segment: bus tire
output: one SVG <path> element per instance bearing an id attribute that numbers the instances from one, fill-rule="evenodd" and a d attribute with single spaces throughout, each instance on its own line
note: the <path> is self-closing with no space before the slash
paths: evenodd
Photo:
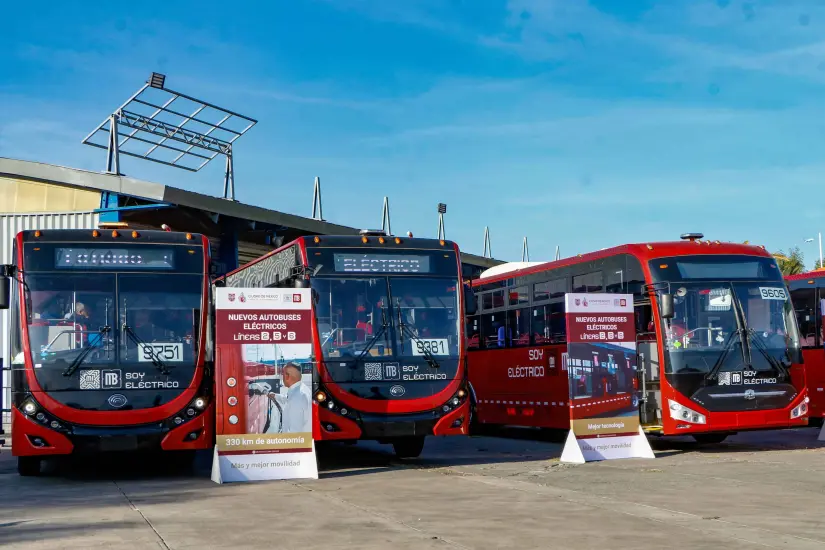
<path id="1" fill-rule="evenodd" d="M 695 441 L 700 444 L 718 444 L 722 442 L 727 438 L 729 434 L 725 433 L 708 433 L 704 434 L 696 434 L 692 435 Z"/>
<path id="2" fill-rule="evenodd" d="M 20 476 L 32 477 L 33 476 L 39 476 L 41 472 L 41 458 L 29 456 L 18 457 L 17 469 Z"/>
<path id="3" fill-rule="evenodd" d="M 159 460 L 167 466 L 171 472 L 175 474 L 188 475 L 194 474 L 196 470 L 197 455 L 197 451 L 191 450 L 177 450 L 165 452 L 161 454 Z"/>
<path id="4" fill-rule="evenodd" d="M 400 438 L 392 442 L 392 444 L 396 457 L 400 459 L 411 458 L 417 458 L 423 450 L 425 442 L 425 437 L 421 436 L 408 437 Z"/>

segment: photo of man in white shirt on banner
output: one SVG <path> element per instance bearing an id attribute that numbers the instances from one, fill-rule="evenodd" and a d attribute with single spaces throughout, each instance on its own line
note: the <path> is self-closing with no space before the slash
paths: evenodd
<path id="1" fill-rule="evenodd" d="M 283 366 L 282 371 L 283 384 L 287 389 L 286 396 L 273 393 L 269 394 L 270 399 L 277 403 L 282 411 L 282 423 L 271 422 L 267 433 L 306 433 L 312 431 L 312 401 L 310 388 L 302 382 L 301 367 L 291 362 Z"/>

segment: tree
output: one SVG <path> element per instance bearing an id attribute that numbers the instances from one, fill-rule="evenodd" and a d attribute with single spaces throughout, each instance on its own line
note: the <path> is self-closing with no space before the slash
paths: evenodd
<path id="1" fill-rule="evenodd" d="M 818 258 L 815 262 L 814 266 L 814 270 L 817 270 L 822 269 L 822 266 L 819 259 Z"/>
<path id="2" fill-rule="evenodd" d="M 783 275 L 792 275 L 805 272 L 804 256 L 799 247 L 794 247 L 789 249 L 787 254 L 781 250 L 773 254 Z"/>

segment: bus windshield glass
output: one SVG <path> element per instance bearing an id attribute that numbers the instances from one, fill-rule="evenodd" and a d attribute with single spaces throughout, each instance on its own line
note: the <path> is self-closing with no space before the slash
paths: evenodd
<path id="1" fill-rule="evenodd" d="M 721 259 L 705 256 L 661 259 L 651 261 L 651 270 L 658 282 L 669 282 L 674 301 L 674 318 L 665 320 L 663 339 L 667 352 L 667 372 L 675 374 L 702 373 L 713 376 L 725 384 L 730 373 L 746 371 L 772 372 L 778 375 L 784 374 L 798 355 L 799 339 L 792 306 L 786 289 L 773 260 L 759 257 L 738 256 L 727 265 Z"/>
<path id="2" fill-rule="evenodd" d="M 459 339 L 457 279 L 421 277 L 316 277 L 311 280 L 317 322 L 323 356 L 332 365 L 372 359 L 427 357 L 436 360 L 458 357 Z M 334 378 L 337 369 L 330 368 Z"/>
<path id="3" fill-rule="evenodd" d="M 131 364 L 150 367 L 160 361 L 169 367 L 194 367 L 197 353 L 195 336 L 199 325 L 203 280 L 199 275 L 168 273 L 162 275 L 110 273 L 41 273 L 25 274 L 26 313 L 32 361 L 36 368 L 68 368 L 71 364 L 78 368 L 96 364 Z"/>

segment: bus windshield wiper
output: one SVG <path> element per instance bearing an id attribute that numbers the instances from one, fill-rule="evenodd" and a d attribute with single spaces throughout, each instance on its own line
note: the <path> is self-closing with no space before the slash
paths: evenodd
<path id="1" fill-rule="evenodd" d="M 123 322 L 121 332 L 125 333 L 137 346 L 139 350 L 141 346 L 149 350 L 151 360 L 154 366 L 156 366 L 161 373 L 165 375 L 169 375 L 169 368 L 161 359 L 157 354 L 152 346 L 143 341 L 126 322 Z"/>
<path id="2" fill-rule="evenodd" d="M 66 368 L 62 374 L 67 377 L 72 375 L 80 366 L 94 349 L 100 347 L 99 343 L 102 343 L 103 339 L 102 336 L 112 328 L 108 325 L 100 328 L 99 334 L 101 335 L 99 342 L 93 345 L 87 345 L 82 348 L 80 353 L 75 358 L 70 365 Z"/>
<path id="3" fill-rule="evenodd" d="M 405 330 L 410 337 L 412 342 L 421 341 L 410 328 L 403 322 L 401 309 L 399 302 L 398 309 L 398 323 L 400 330 L 400 338 L 402 347 L 403 349 L 403 335 Z M 423 346 L 420 349 L 430 367 L 433 368 L 441 368 L 435 357 L 430 350 Z"/>
<path id="4" fill-rule="evenodd" d="M 709 381 L 716 377 L 726 358 L 732 348 L 735 341 L 733 337 L 737 335 L 742 335 L 745 331 L 745 329 L 736 329 L 730 333 L 724 344 L 721 352 L 717 360 L 711 370 L 704 377 L 705 381 Z"/>
<path id="5" fill-rule="evenodd" d="M 356 359 L 356 362 L 364 357 L 378 340 L 379 337 L 385 333 L 388 327 L 388 323 L 385 310 L 382 306 L 381 311 L 382 325 Z"/>
<path id="6" fill-rule="evenodd" d="M 753 328 L 748 328 L 747 330 L 749 337 L 749 341 L 753 342 L 755 347 L 757 348 L 766 359 L 771 367 L 772 367 L 786 379 L 790 377 L 788 369 L 775 357 L 771 355 L 764 343 Z"/>

